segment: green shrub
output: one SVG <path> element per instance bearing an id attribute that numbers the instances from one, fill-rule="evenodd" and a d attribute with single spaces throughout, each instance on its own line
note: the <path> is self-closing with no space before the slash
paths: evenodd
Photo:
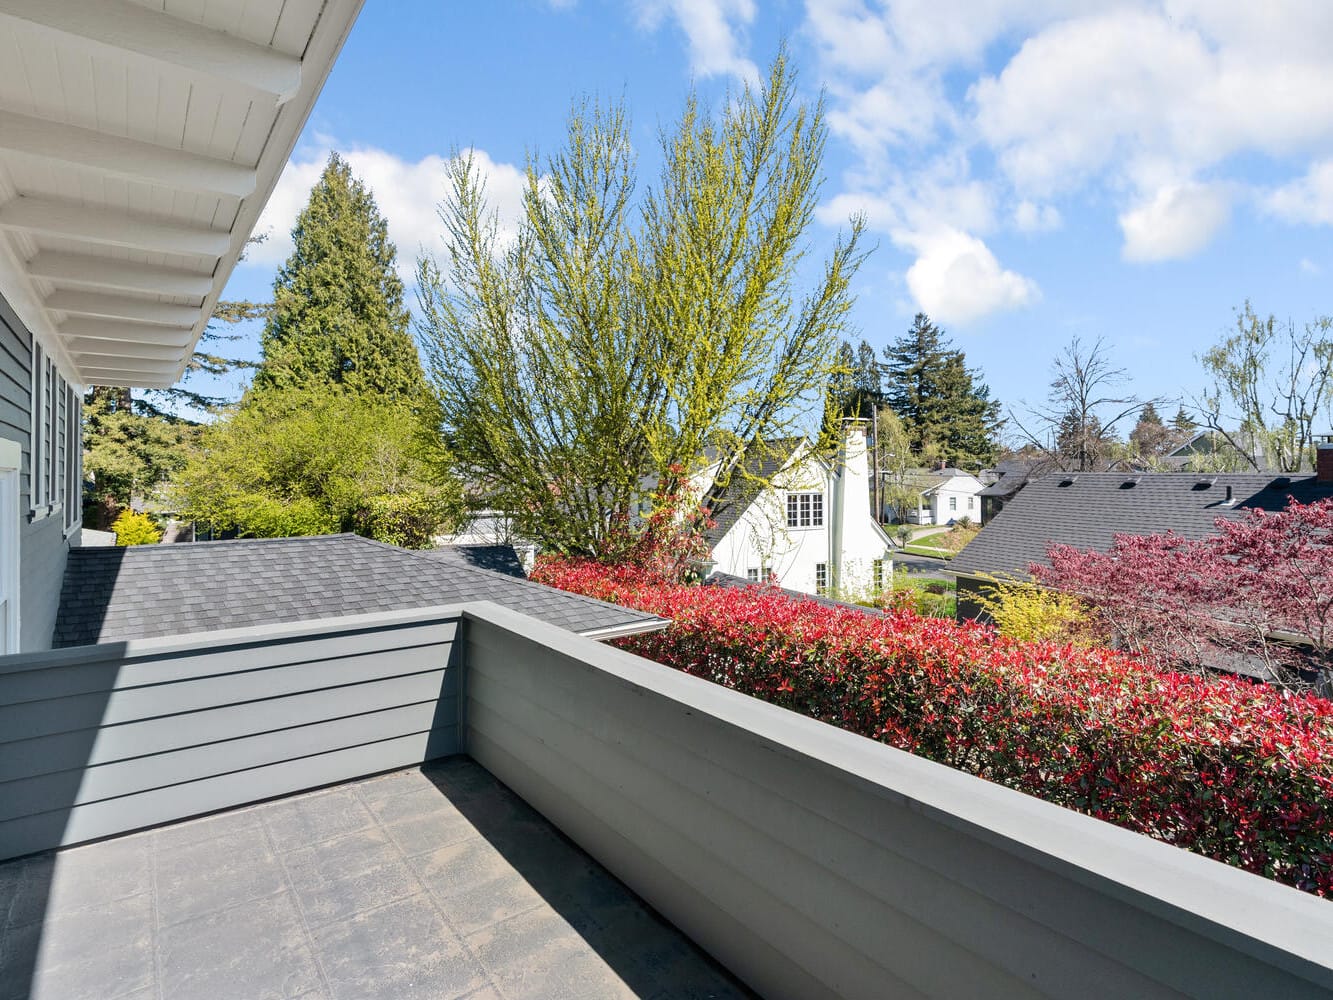
<path id="1" fill-rule="evenodd" d="M 116 519 L 110 527 L 116 536 L 116 545 L 125 546 L 159 543 L 162 537 L 162 531 L 148 514 L 134 512 L 126 508 Z"/>

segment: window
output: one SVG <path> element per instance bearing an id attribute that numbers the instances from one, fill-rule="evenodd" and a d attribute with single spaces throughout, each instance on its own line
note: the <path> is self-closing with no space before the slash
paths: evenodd
<path id="1" fill-rule="evenodd" d="M 760 569 L 756 567 L 746 569 L 746 578 L 748 582 L 758 583 L 760 580 Z"/>
<path id="2" fill-rule="evenodd" d="M 957 511 L 957 496 L 949 496 L 949 511 Z"/>
<path id="3" fill-rule="evenodd" d="M 875 559 L 872 564 L 872 579 L 873 591 L 877 594 L 883 592 L 884 578 L 884 560 Z"/>
<path id="4" fill-rule="evenodd" d="M 816 594 L 822 596 L 827 592 L 828 586 L 827 563 L 817 563 L 815 569 Z"/>
<path id="5" fill-rule="evenodd" d="M 66 382 L 52 359 L 38 345 L 34 345 L 33 358 L 31 468 L 29 505 L 38 517 L 63 507 L 65 530 L 70 530 L 81 521 L 81 399 L 77 391 Z"/>
<path id="6" fill-rule="evenodd" d="M 975 497 L 969 496 L 967 499 L 967 509 L 970 511 L 974 509 L 974 505 Z"/>
<path id="7" fill-rule="evenodd" d="M 788 493 L 787 498 L 787 528 L 797 528 L 822 527 L 824 522 L 824 496 L 822 492 L 807 492 L 805 493 Z"/>

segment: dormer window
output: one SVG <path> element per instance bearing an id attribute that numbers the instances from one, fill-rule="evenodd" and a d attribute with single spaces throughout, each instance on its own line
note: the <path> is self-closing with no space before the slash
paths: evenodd
<path id="1" fill-rule="evenodd" d="M 801 528 L 822 527 L 824 523 L 824 496 L 822 492 L 805 492 L 801 493 L 787 493 L 787 528 Z"/>

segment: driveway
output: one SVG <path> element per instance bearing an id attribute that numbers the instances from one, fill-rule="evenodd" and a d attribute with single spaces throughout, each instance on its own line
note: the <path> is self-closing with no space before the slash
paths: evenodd
<path id="1" fill-rule="evenodd" d="M 910 575 L 945 579 L 948 564 L 944 559 L 905 553 L 894 550 L 891 555 L 895 568 L 901 567 Z"/>

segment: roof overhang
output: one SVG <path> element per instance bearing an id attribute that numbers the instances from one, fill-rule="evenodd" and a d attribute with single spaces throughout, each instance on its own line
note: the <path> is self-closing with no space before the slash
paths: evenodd
<path id="1" fill-rule="evenodd" d="M 140 0 L 0 0 L 0 292 L 74 383 L 163 388 L 178 382 L 362 5 L 363 0 L 288 0 L 284 3 L 213 0 L 206 5 Z"/>

